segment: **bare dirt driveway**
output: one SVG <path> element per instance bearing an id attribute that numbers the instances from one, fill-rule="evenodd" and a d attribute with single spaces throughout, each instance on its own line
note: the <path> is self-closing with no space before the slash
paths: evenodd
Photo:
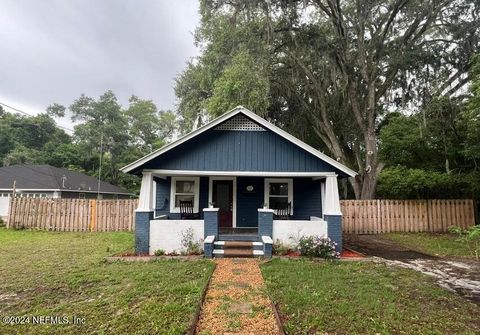
<path id="1" fill-rule="evenodd" d="M 390 266 L 396 266 L 414 269 L 434 278 L 438 285 L 455 292 L 473 301 L 480 305 L 480 262 L 469 259 L 462 259 L 447 257 L 437 257 L 426 254 L 404 247 L 393 241 L 387 239 L 379 235 L 346 235 L 344 238 L 344 243 L 346 247 L 373 257 L 375 261 L 382 262 Z"/>

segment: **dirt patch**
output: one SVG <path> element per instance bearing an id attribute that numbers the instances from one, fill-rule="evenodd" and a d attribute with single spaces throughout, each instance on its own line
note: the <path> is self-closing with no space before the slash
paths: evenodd
<path id="1" fill-rule="evenodd" d="M 388 240 L 379 235 L 346 235 L 344 238 L 344 244 L 353 250 L 361 252 L 369 256 L 381 257 L 375 261 L 386 263 L 387 265 L 396 266 L 413 269 L 429 276 L 433 277 L 438 285 L 444 288 L 457 293 L 474 302 L 480 305 L 480 262 L 473 260 L 461 260 L 450 258 L 442 258 L 433 256 L 412 250 L 402 246 L 393 241 Z"/>
<path id="2" fill-rule="evenodd" d="M 400 260 L 423 259 L 439 259 L 437 257 L 426 254 L 403 247 L 392 241 L 382 238 L 381 235 L 344 235 L 344 243 L 345 247 L 364 254 L 368 256 L 373 256 L 380 257 L 391 260 Z"/>
<path id="3" fill-rule="evenodd" d="M 377 259 L 377 261 L 383 262 L 389 265 L 412 269 L 420 272 L 426 275 L 433 277 L 438 285 L 450 291 L 455 292 L 480 305 L 480 263 L 475 261 L 432 260 L 425 259 L 405 260 L 383 260 Z"/>

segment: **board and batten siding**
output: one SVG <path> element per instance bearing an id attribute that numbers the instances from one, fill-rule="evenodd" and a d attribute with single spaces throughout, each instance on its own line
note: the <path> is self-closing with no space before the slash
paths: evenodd
<path id="1" fill-rule="evenodd" d="M 322 217 L 321 181 L 319 180 L 314 181 L 310 178 L 293 178 L 293 205 L 294 209 L 292 217 L 292 220 L 309 220 L 311 216 Z"/>
<path id="2" fill-rule="evenodd" d="M 258 208 L 263 208 L 264 196 L 264 177 L 237 177 L 237 227 L 258 227 Z M 251 184 L 254 188 L 254 192 L 246 192 L 246 187 Z"/>
<path id="3" fill-rule="evenodd" d="M 258 208 L 262 208 L 264 200 L 264 177 L 237 177 L 237 227 L 258 227 Z M 320 181 L 314 181 L 310 178 L 293 178 L 293 195 L 294 211 L 291 220 L 308 220 L 312 216 L 322 217 Z M 180 213 L 170 213 L 170 198 L 171 176 L 165 179 L 155 178 L 156 186 L 155 213 L 155 218 L 165 214 L 171 219 L 180 219 Z M 208 197 L 209 177 L 200 177 L 200 185 L 199 208 L 202 216 L 204 208 L 208 207 Z M 245 192 L 247 185 L 253 185 L 255 192 Z"/>
<path id="4" fill-rule="evenodd" d="M 219 171 L 264 171 L 287 172 L 335 172 L 341 176 L 345 174 L 322 160 L 271 131 L 233 131 L 211 129 L 167 152 L 160 157 L 156 158 L 145 164 L 142 168 L 149 169 L 186 170 Z"/>
<path id="5" fill-rule="evenodd" d="M 155 217 L 158 217 L 162 215 L 167 215 L 171 219 L 180 219 L 180 213 L 170 213 L 170 207 L 171 177 L 167 177 L 166 179 L 159 178 L 155 178 L 155 187 L 156 191 L 155 196 Z M 203 208 L 208 207 L 208 193 L 209 181 L 208 177 L 200 177 L 199 200 L 199 210 L 202 217 L 203 213 Z"/>

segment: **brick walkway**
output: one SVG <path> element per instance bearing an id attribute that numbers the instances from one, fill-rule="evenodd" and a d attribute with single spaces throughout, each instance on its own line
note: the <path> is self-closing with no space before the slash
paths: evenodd
<path id="1" fill-rule="evenodd" d="M 204 335 L 209 334 L 213 335 L 254 334 L 280 334 L 272 308 L 268 297 L 265 293 L 264 281 L 260 271 L 258 260 L 237 258 L 239 259 L 219 259 L 215 261 L 217 265 L 208 288 L 195 334 Z"/>

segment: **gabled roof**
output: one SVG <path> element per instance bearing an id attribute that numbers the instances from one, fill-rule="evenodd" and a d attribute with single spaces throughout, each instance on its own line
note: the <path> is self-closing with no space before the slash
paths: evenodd
<path id="1" fill-rule="evenodd" d="M 357 173 L 349 168 L 326 155 L 300 140 L 247 109 L 242 106 L 237 106 L 237 107 L 197 129 L 175 141 L 121 168 L 121 171 L 127 173 L 136 169 L 153 159 L 167 152 L 181 144 L 218 125 L 239 114 L 243 114 L 265 128 L 273 132 L 322 160 L 348 175 L 352 177 L 356 175 Z"/>
<path id="2" fill-rule="evenodd" d="M 96 178 L 77 172 L 55 167 L 48 165 L 14 165 L 0 168 L 0 190 L 11 190 L 15 180 L 16 182 L 16 188 L 22 190 L 43 190 L 90 193 L 97 193 L 98 181 Z M 132 194 L 126 190 L 106 182 L 100 181 L 100 193 L 119 194 Z"/>

